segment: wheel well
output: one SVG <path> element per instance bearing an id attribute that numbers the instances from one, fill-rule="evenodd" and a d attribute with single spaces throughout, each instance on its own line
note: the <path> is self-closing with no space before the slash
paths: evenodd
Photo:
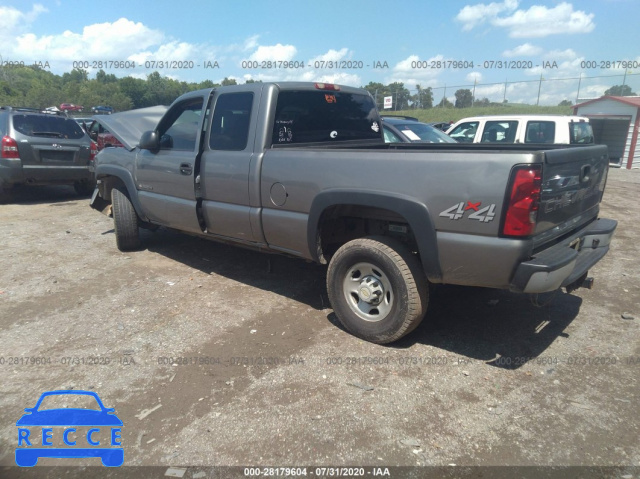
<path id="1" fill-rule="evenodd" d="M 111 193 L 114 188 L 118 186 L 124 187 L 125 191 L 129 196 L 125 183 L 119 178 L 115 176 L 105 176 L 98 179 L 99 183 L 99 189 L 101 197 L 107 202 L 111 202 Z"/>
<path id="2" fill-rule="evenodd" d="M 413 252 L 417 253 L 418 249 L 416 240 L 408 221 L 401 215 L 393 211 L 376 207 L 356 205 L 337 205 L 327 208 L 321 215 L 318 226 L 317 235 L 317 251 L 321 263 L 328 263 L 333 254 L 344 244 L 354 239 L 373 235 L 393 237 L 403 243 Z"/>

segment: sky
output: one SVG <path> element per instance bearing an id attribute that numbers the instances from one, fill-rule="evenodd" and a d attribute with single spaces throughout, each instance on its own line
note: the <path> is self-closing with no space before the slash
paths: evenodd
<path id="1" fill-rule="evenodd" d="M 361 87 L 371 82 L 401 82 L 414 93 L 417 86 L 432 88 L 437 102 L 444 96 L 453 99 L 458 88 L 470 88 L 478 99 L 552 105 L 564 100 L 600 97 L 609 86 L 625 83 L 640 94 L 640 44 L 638 36 L 639 0 L 506 0 L 490 2 L 406 0 L 399 2 L 373 0 L 315 1 L 193 1 L 132 1 L 112 0 L 97 2 L 56 0 L 36 3 L 0 0 L 0 61 L 34 63 L 59 75 L 79 66 L 87 70 L 92 78 L 100 68 L 119 77 L 130 76 L 144 78 L 154 70 L 167 77 L 192 82 L 233 78 L 242 84 L 248 79 L 267 81 L 321 81 Z"/>

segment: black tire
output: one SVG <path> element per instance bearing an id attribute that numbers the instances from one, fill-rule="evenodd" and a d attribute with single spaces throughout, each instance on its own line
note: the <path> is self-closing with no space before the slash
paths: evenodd
<path id="1" fill-rule="evenodd" d="M 114 221 L 114 226 L 117 246 L 120 251 L 131 251 L 139 248 L 141 243 L 139 233 L 138 218 L 135 210 L 123 186 L 119 186 L 112 189 L 112 206 Z"/>
<path id="2" fill-rule="evenodd" d="M 420 262 L 402 243 L 386 237 L 367 237 L 350 241 L 337 250 L 330 262 L 327 275 L 327 289 L 330 302 L 337 317 L 346 330 L 358 337 L 374 343 L 385 344 L 395 341 L 414 330 L 422 320 L 426 312 L 428 304 L 428 284 Z"/>
<path id="3" fill-rule="evenodd" d="M 90 196 L 93 192 L 95 188 L 96 184 L 94 181 L 88 181 L 79 181 L 75 182 L 73 186 L 76 193 L 80 196 Z"/>
<path id="4" fill-rule="evenodd" d="M 11 197 L 10 193 L 9 193 L 7 185 L 4 185 L 2 181 L 0 179 L 0 204 L 8 203 L 10 201 Z"/>

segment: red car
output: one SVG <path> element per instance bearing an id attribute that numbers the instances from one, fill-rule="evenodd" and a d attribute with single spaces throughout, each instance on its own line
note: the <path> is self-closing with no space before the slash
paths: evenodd
<path id="1" fill-rule="evenodd" d="M 87 128 L 87 132 L 90 138 L 96 142 L 98 151 L 100 151 L 106 147 L 123 147 L 122 143 L 115 138 L 110 132 L 101 125 L 98 121 L 94 120 Z"/>
<path id="2" fill-rule="evenodd" d="M 72 103 L 62 103 L 59 108 L 60 110 L 65 111 L 81 111 L 83 110 L 83 106 L 71 104 Z"/>

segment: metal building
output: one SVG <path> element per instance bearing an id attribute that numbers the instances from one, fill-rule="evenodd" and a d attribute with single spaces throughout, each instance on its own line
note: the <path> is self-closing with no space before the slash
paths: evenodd
<path id="1" fill-rule="evenodd" d="M 575 115 L 588 117 L 594 132 L 595 142 L 599 144 L 607 144 L 609 151 L 611 165 L 623 166 L 629 169 L 634 168 L 640 168 L 640 146 L 639 141 L 640 119 L 640 97 L 603 96 L 603 97 L 579 103 L 573 107 Z"/>

